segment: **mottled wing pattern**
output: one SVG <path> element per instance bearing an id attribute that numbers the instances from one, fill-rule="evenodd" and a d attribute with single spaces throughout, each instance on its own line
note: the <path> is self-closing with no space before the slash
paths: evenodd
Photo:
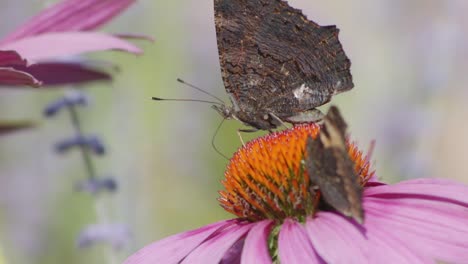
<path id="1" fill-rule="evenodd" d="M 244 111 L 251 112 L 261 110 L 267 110 L 282 118 L 294 115 L 294 113 L 314 108 L 328 102 L 333 94 L 351 89 L 353 85 L 350 70 L 350 61 L 346 56 L 338 39 L 338 29 L 334 26 L 321 26 L 307 19 L 300 11 L 289 6 L 285 1 L 277 0 L 215 0 L 215 21 L 222 74 L 226 90 L 233 98 L 238 107 Z"/>
<path id="2" fill-rule="evenodd" d="M 345 138 L 346 125 L 337 107 L 331 107 L 324 119 L 324 124 L 318 136 L 315 140 L 311 138 L 308 139 L 306 147 L 307 154 L 306 167 L 312 182 L 318 186 L 326 203 L 333 208 L 342 213 L 355 219 L 359 222 L 363 222 L 362 195 L 362 189 L 359 182 L 359 179 L 354 170 L 354 165 L 350 158 L 346 147 Z"/>

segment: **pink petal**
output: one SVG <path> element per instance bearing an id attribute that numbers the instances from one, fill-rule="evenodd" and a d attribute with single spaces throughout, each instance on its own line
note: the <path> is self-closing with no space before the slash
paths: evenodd
<path id="1" fill-rule="evenodd" d="M 123 11 L 136 0 L 69 0 L 60 2 L 43 11 L 10 34 L 1 42 L 4 43 L 19 39 L 45 33 L 54 32 L 91 30 L 104 24 Z"/>
<path id="2" fill-rule="evenodd" d="M 396 198 L 401 197 L 417 197 L 429 199 L 436 199 L 468 206 L 468 186 L 447 181 L 433 180 L 427 180 L 423 181 L 417 180 L 419 181 L 407 181 L 391 185 L 383 185 L 367 188 L 364 191 L 364 196 L 371 197 L 371 196 L 380 197 L 392 197 Z"/>
<path id="3" fill-rule="evenodd" d="M 21 70 L 30 74 L 34 76 L 41 81 L 44 86 L 60 85 L 81 83 L 93 81 L 104 80 L 111 80 L 111 76 L 106 72 L 96 69 L 77 63 L 54 62 L 52 63 L 42 63 L 34 64 L 28 67 L 16 67 L 17 70 Z"/>
<path id="4" fill-rule="evenodd" d="M 225 252 L 225 253 L 219 263 L 226 264 L 239 264 L 241 261 L 241 255 L 244 245 L 245 240 L 242 238 L 238 240 Z"/>
<path id="5" fill-rule="evenodd" d="M 154 38 L 151 37 L 146 35 L 138 34 L 130 34 L 126 33 L 122 34 L 123 33 L 119 33 L 117 34 L 112 34 L 116 37 L 125 39 L 136 40 L 143 40 L 151 42 L 153 42 L 155 41 Z"/>
<path id="6" fill-rule="evenodd" d="M 367 198 L 364 204 L 366 211 L 366 217 L 368 214 L 371 220 L 365 223 L 368 226 L 376 225 L 383 226 L 385 230 L 391 230 L 392 234 L 398 236 L 405 237 L 405 242 L 407 246 L 422 255 L 434 259 L 446 261 L 453 263 L 461 263 L 468 258 L 468 224 L 466 219 L 468 219 L 468 208 L 444 203 L 446 202 L 418 199 L 389 199 Z"/>
<path id="7" fill-rule="evenodd" d="M 365 185 L 365 187 L 373 187 L 382 185 L 386 185 L 386 184 L 379 181 L 377 179 L 374 175 Z"/>
<path id="8" fill-rule="evenodd" d="M 462 184 L 453 180 L 448 179 L 436 178 L 416 178 L 418 179 L 413 179 L 400 182 L 397 184 L 427 184 L 446 185 L 460 185 Z"/>
<path id="9" fill-rule="evenodd" d="M 8 67 L 0 67 L 0 85 L 3 86 L 13 85 L 14 86 L 21 86 L 25 85 L 35 87 L 37 87 L 41 85 L 40 81 L 36 79 L 31 75 L 25 72 L 16 70 L 12 68 Z"/>
<path id="10" fill-rule="evenodd" d="M 265 220 L 255 224 L 255 225 L 249 232 L 246 238 L 242 254 L 241 263 L 247 264 L 252 263 L 257 263 L 261 264 L 263 263 L 267 264 L 272 263 L 268 247 L 268 237 L 271 231 L 272 226 L 273 222 L 270 220 Z"/>
<path id="11" fill-rule="evenodd" d="M 236 224 L 235 220 L 225 220 L 197 229 L 177 234 L 163 239 L 153 243 L 145 247 L 134 254 L 127 259 L 123 264 L 143 264 L 166 263 L 178 263 L 189 254 L 192 250 L 200 245 L 204 241 L 214 233 L 219 230 Z"/>
<path id="12" fill-rule="evenodd" d="M 253 224 L 240 223 L 237 225 L 233 225 L 230 227 L 225 229 L 218 233 L 213 237 L 209 239 L 204 242 L 188 255 L 181 263 L 218 263 L 222 260 L 224 256 L 232 246 L 246 234 L 253 226 Z"/>
<path id="13" fill-rule="evenodd" d="M 421 223 L 417 226 L 423 226 L 426 224 L 437 226 L 433 228 L 449 228 L 443 232 L 448 232 L 451 230 L 458 232 L 466 232 L 468 236 L 468 224 L 465 219 L 468 219 L 468 207 L 465 207 L 443 201 L 415 198 L 392 199 L 384 198 L 366 197 L 364 204 L 367 208 L 371 209 L 375 208 L 383 212 L 391 214 L 391 217 L 399 217 L 404 218 L 407 223 Z"/>
<path id="14" fill-rule="evenodd" d="M 68 56 L 88 52 L 110 50 L 119 50 L 137 54 L 141 53 L 141 50 L 133 44 L 110 35 L 94 32 L 65 32 L 63 33 L 51 33 L 30 37 L 5 44 L 1 46 L 0 49 L 7 50 L 14 50 L 29 61 L 36 61 L 63 56 Z"/>
<path id="15" fill-rule="evenodd" d="M 422 256 L 410 248 L 408 245 L 407 237 L 403 234 L 398 234 L 388 226 L 383 225 L 378 221 L 366 212 L 366 218 L 365 223 L 366 231 L 366 235 L 368 239 L 369 263 L 397 263 L 402 264 L 409 263 L 407 264 L 422 263 L 434 263 L 429 259 Z"/>
<path id="16" fill-rule="evenodd" d="M 14 66 L 19 65 L 26 66 L 27 64 L 26 60 L 25 60 L 15 51 L 9 50 L 11 51 L 4 51 L 0 50 L 0 66 Z"/>
<path id="17" fill-rule="evenodd" d="M 354 221 L 347 218 L 341 215 L 329 212 L 318 212 L 315 218 L 309 218 L 306 223 L 306 229 L 309 237 L 318 255 L 327 263 L 367 263 L 369 259 L 369 254 L 373 254 L 368 249 L 369 245 L 363 228 Z"/>
<path id="18" fill-rule="evenodd" d="M 286 219 L 283 224 L 280 231 L 278 240 L 278 244 L 279 254 L 280 263 L 284 264 L 319 263 L 325 263 L 316 253 L 312 244 L 303 226 L 297 222 L 290 219 Z"/>

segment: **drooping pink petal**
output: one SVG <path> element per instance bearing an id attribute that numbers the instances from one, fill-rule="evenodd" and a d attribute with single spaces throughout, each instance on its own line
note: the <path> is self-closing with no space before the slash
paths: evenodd
<path id="1" fill-rule="evenodd" d="M 25 85 L 35 87 L 41 86 L 41 82 L 28 73 L 23 71 L 15 70 L 14 68 L 8 67 L 0 67 L 0 87 L 3 86 L 21 86 Z"/>
<path id="2" fill-rule="evenodd" d="M 58 62 L 52 62 L 50 63 L 42 63 L 34 64 L 28 67 L 16 67 L 16 69 L 26 72 L 34 76 L 41 81 L 44 86 L 49 86 L 71 84 L 75 84 L 93 81 L 111 80 L 111 75 L 104 71 L 78 63 Z"/>
<path id="3" fill-rule="evenodd" d="M 306 229 L 309 237 L 318 255 L 327 263 L 366 263 L 369 259 L 369 254 L 373 254 L 368 249 L 369 247 L 367 239 L 365 236 L 365 230 L 358 224 L 354 221 L 348 218 L 338 214 L 330 212 L 318 212 L 314 218 L 308 218 L 306 225 Z"/>
<path id="4" fill-rule="evenodd" d="M 36 61 L 64 56 L 68 56 L 88 52 L 111 50 L 120 50 L 137 54 L 141 53 L 140 49 L 134 45 L 128 42 L 107 34 L 95 32 L 65 32 L 61 33 L 49 33 L 22 39 L 2 45 L 0 45 L 0 49 L 7 50 L 14 50 L 29 61 Z"/>
<path id="5" fill-rule="evenodd" d="M 242 238 L 238 240 L 225 252 L 225 253 L 219 263 L 226 264 L 239 264 L 241 260 L 241 255 L 245 240 Z"/>
<path id="6" fill-rule="evenodd" d="M 10 121 L 0 120 L 0 135 L 3 135 L 18 131 L 25 129 L 34 127 L 36 125 L 31 121 Z"/>
<path id="7" fill-rule="evenodd" d="M 271 231 L 272 226 L 273 222 L 270 220 L 265 220 L 254 224 L 255 225 L 249 232 L 245 240 L 244 247 L 242 252 L 241 263 L 246 264 L 252 263 L 267 264 L 272 263 L 268 248 L 268 237 Z"/>
<path id="8" fill-rule="evenodd" d="M 211 224 L 201 228 L 177 234 L 163 239 L 153 243 L 145 247 L 134 254 L 127 259 L 123 264 L 143 264 L 166 263 L 178 263 L 188 255 L 193 250 L 214 233 L 221 229 L 237 224 L 236 220 L 226 220 Z"/>
<path id="9" fill-rule="evenodd" d="M 70 0 L 60 2 L 43 11 L 15 30 L 0 42 L 3 43 L 9 42 L 23 38 L 45 33 L 53 32 L 78 31 L 92 30 L 104 24 L 123 11 L 137 0 Z"/>
<path id="10" fill-rule="evenodd" d="M 120 33 L 116 34 L 112 34 L 116 37 L 124 39 L 135 40 L 143 40 L 151 42 L 153 42 L 155 41 L 154 38 L 151 37 L 146 35 L 138 34 Z"/>
<path id="11" fill-rule="evenodd" d="M 373 176 L 366 182 L 365 187 L 373 187 L 375 186 L 386 185 L 386 184 L 379 181 L 375 175 Z"/>
<path id="12" fill-rule="evenodd" d="M 312 244 L 308 236 L 306 231 L 302 225 L 295 221 L 290 219 L 286 219 L 282 225 L 279 234 L 278 243 L 279 259 L 282 264 L 296 264 L 307 263 L 311 264 L 318 263 L 325 263 L 316 253 Z"/>
<path id="13" fill-rule="evenodd" d="M 365 223 L 366 227 L 370 227 L 369 232 L 377 226 L 384 230 L 389 230 L 393 235 L 404 237 L 407 246 L 420 255 L 431 259 L 447 261 L 450 263 L 463 263 L 468 257 L 468 227 L 467 223 L 468 215 L 468 207 L 463 207 L 459 205 L 437 200 L 431 200 L 415 198 L 388 199 L 371 197 L 366 199 L 364 204 L 366 211 L 366 215 L 369 215 L 370 220 Z"/>
<path id="14" fill-rule="evenodd" d="M 10 50 L 0 50 L 0 66 L 26 66 L 27 64 L 26 60 L 23 59 L 16 51 Z"/>
<path id="15" fill-rule="evenodd" d="M 399 219 L 403 219 L 407 224 L 423 222 L 417 226 L 429 225 L 427 226 L 436 225 L 430 230 L 439 229 L 444 230 L 443 233 L 448 234 L 452 231 L 461 234 L 458 232 L 465 232 L 468 236 L 468 225 L 465 220 L 468 219 L 468 207 L 463 206 L 438 200 L 421 199 L 417 198 L 405 197 L 394 199 L 369 197 L 365 199 L 365 207 L 371 209 L 377 209 L 383 213 L 387 213 L 396 220 Z M 468 237 L 465 238 L 468 244 Z"/>
<path id="16" fill-rule="evenodd" d="M 195 249 L 184 259 L 182 263 L 218 263 L 222 260 L 224 256 L 232 246 L 248 232 L 254 225 L 250 223 L 246 223 L 238 222 L 238 225 L 233 225 L 228 228 L 223 229 L 222 231 L 217 233 L 216 235 L 205 241 L 199 246 Z"/>
<path id="17" fill-rule="evenodd" d="M 364 189 L 364 196 L 371 197 L 373 196 L 378 197 L 398 198 L 399 197 L 417 197 L 429 199 L 437 199 L 464 205 L 468 207 L 468 187 L 464 185 L 455 183 L 450 181 L 434 180 L 410 180 L 391 185 L 382 185 Z"/>

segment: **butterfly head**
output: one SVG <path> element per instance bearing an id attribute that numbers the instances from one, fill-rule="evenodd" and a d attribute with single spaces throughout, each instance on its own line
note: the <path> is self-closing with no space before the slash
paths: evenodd
<path id="1" fill-rule="evenodd" d="M 217 105 L 212 105 L 212 108 L 218 112 L 224 119 L 231 119 L 235 118 L 234 111 L 232 107 L 227 106 L 224 104 L 215 104 Z"/>
<path id="2" fill-rule="evenodd" d="M 212 108 L 216 110 L 223 118 L 228 119 L 235 119 L 241 121 L 245 125 L 254 128 L 255 130 L 259 129 L 260 130 L 270 130 L 278 127 L 281 123 L 268 112 L 254 111 L 256 112 L 250 111 L 243 111 L 234 107 L 223 105 L 213 105 Z"/>

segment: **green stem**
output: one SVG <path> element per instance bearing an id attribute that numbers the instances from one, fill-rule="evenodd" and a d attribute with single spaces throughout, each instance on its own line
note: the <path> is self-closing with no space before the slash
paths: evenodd
<path id="1" fill-rule="evenodd" d="M 81 145 L 80 148 L 82 156 L 85 166 L 87 173 L 88 179 L 92 180 L 96 178 L 96 174 L 94 166 L 92 162 L 91 156 L 89 152 L 89 148 L 84 145 Z M 72 122 L 72 124 L 75 130 L 77 137 L 82 138 L 84 138 L 84 136 L 77 110 L 76 110 L 75 106 L 69 104 L 68 109 Z"/>

